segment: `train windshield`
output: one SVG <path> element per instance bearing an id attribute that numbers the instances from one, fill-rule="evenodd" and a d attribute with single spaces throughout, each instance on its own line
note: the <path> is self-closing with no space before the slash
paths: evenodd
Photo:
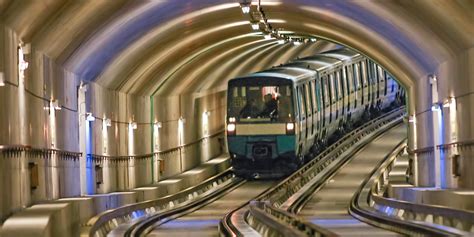
<path id="1" fill-rule="evenodd" d="M 285 122 L 290 121 L 293 116 L 292 89 L 292 85 L 233 85 L 228 87 L 228 116 L 237 118 L 242 122 L 256 122 L 260 121 Z"/>

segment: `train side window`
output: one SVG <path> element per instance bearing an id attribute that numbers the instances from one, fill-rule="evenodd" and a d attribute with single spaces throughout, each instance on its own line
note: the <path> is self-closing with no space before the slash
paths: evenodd
<path id="1" fill-rule="evenodd" d="M 305 84 L 303 85 L 305 96 L 305 98 L 306 110 L 307 108 L 306 112 L 308 115 L 308 116 L 312 114 L 312 109 L 313 107 L 311 99 L 309 92 L 309 90 L 307 89 L 309 89 L 307 84 Z"/>
<path id="2" fill-rule="evenodd" d="M 317 108 L 318 112 L 321 111 L 322 104 L 321 99 L 321 88 L 320 83 L 321 81 L 317 79 L 315 82 L 315 90 L 316 94 Z"/>
<path id="3" fill-rule="evenodd" d="M 360 64 L 360 74 L 362 81 L 362 83 L 363 87 L 367 87 L 368 85 L 367 70 L 366 65 L 364 61 L 361 61 Z"/>
<path id="4" fill-rule="evenodd" d="M 307 90 L 309 93 L 309 97 L 308 97 L 310 102 L 311 108 L 310 106 L 310 111 L 311 113 L 315 113 L 316 109 L 315 111 L 315 107 L 314 90 L 313 81 L 309 81 L 308 84 Z"/>
<path id="5" fill-rule="evenodd" d="M 303 90 L 302 86 L 299 86 L 298 92 L 299 90 L 299 95 L 298 99 L 299 97 L 300 107 L 300 113 L 302 117 L 306 117 L 306 112 L 305 114 L 306 108 L 305 101 L 306 99 L 304 98 L 305 96 L 303 92 Z"/>
<path id="6" fill-rule="evenodd" d="M 323 98 L 323 102 L 325 106 L 323 107 L 328 107 L 330 103 L 330 96 L 329 94 L 330 92 L 328 88 L 329 88 L 327 76 L 324 76 L 322 79 L 322 86 Z"/>
<path id="7" fill-rule="evenodd" d="M 347 95 L 350 95 L 352 88 L 351 89 L 351 84 L 349 78 L 347 66 L 346 65 L 343 69 L 343 81 L 345 82 Z"/>
<path id="8" fill-rule="evenodd" d="M 244 86 L 242 87 L 241 88 L 241 95 L 242 97 L 246 97 L 246 87 Z"/>
<path id="9" fill-rule="evenodd" d="M 341 69 L 338 71 L 339 77 L 339 79 L 341 91 L 341 98 L 342 98 L 346 95 L 345 93 L 347 90 L 345 80 L 346 82 L 345 77 L 346 79 L 343 69 Z"/>
<path id="10" fill-rule="evenodd" d="M 387 95 L 388 87 L 388 82 L 387 75 L 386 71 L 383 71 L 384 83 L 384 95 Z"/>
<path id="11" fill-rule="evenodd" d="M 359 65 L 355 64 L 351 66 L 351 70 L 352 69 L 350 74 L 351 74 L 353 80 L 354 90 L 359 90 L 360 88 L 359 80 L 357 70 L 358 72 L 357 66 Z"/>
<path id="12" fill-rule="evenodd" d="M 334 86 L 333 81 L 334 83 L 334 76 L 331 74 L 329 74 L 328 83 L 329 98 L 331 102 L 330 104 L 331 104 L 335 103 L 335 99 Z"/>

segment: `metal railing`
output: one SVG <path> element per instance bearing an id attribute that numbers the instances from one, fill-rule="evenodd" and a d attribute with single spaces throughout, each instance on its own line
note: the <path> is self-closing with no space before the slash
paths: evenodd
<path id="1" fill-rule="evenodd" d="M 148 217 L 173 208 L 181 204 L 200 197 L 200 195 L 218 187 L 222 184 L 235 177 L 229 168 L 227 171 L 212 177 L 201 183 L 193 187 L 188 188 L 177 193 L 153 200 L 127 205 L 122 207 L 104 212 L 90 219 L 88 223 L 83 227 L 81 229 L 81 236 L 105 236 L 112 230 L 121 224 L 129 222 L 139 217 Z"/>
<path id="2" fill-rule="evenodd" d="M 392 151 L 380 165 L 380 169 L 372 173 L 370 177 L 365 180 L 364 183 L 353 198 L 350 209 L 351 214 L 367 222 L 380 227 L 393 230 L 404 234 L 411 235 L 443 236 L 450 235 L 467 235 L 465 231 L 474 233 L 474 212 L 465 211 L 430 205 L 412 203 L 384 197 L 389 183 L 389 174 L 397 157 L 401 155 L 406 148 L 406 141 L 403 141 Z"/>
<path id="3" fill-rule="evenodd" d="M 334 236 L 335 234 L 325 229 L 297 217 L 292 213 L 297 213 L 304 204 L 308 201 L 312 194 L 326 182 L 335 172 L 340 166 L 349 160 L 351 156 L 366 144 L 365 137 L 370 137 L 374 138 L 402 121 L 402 117 L 404 114 L 404 108 L 400 108 L 392 111 L 369 122 L 347 134 L 329 147 L 311 161 L 273 188 L 249 204 L 250 210 L 246 221 L 261 233 L 272 233 L 272 235 L 283 236 L 288 233 L 298 232 L 300 234 L 315 236 Z M 231 218 L 228 216 L 222 221 L 221 228 L 222 226 L 221 234 L 228 236 L 240 236 L 242 235 L 232 222 Z"/>

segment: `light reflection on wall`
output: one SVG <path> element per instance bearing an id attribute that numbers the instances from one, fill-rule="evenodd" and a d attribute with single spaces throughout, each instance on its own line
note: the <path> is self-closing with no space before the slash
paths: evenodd
<path id="1" fill-rule="evenodd" d="M 135 155 L 134 146 L 134 130 L 137 129 L 137 123 L 133 122 L 129 122 L 128 131 L 128 152 L 129 156 L 131 156 Z M 135 176 L 136 178 L 135 165 L 135 159 L 129 159 L 128 168 L 128 173 L 129 175 L 127 181 L 128 179 L 128 188 L 130 188 L 135 187 L 136 181 Z"/>
<path id="2" fill-rule="evenodd" d="M 209 136 L 209 121 L 210 111 L 204 111 L 202 115 L 202 137 L 206 137 Z M 210 146 L 209 139 L 205 139 L 203 142 L 202 146 L 201 161 L 202 162 L 203 162 L 210 158 L 211 151 L 210 150 L 211 147 Z"/>
<path id="3" fill-rule="evenodd" d="M 178 121 L 178 146 L 183 146 L 184 144 L 184 127 L 185 119 L 181 116 Z M 184 170 L 183 165 L 184 149 L 180 149 L 179 156 L 180 154 L 179 160 L 180 158 L 180 171 L 183 172 Z"/>

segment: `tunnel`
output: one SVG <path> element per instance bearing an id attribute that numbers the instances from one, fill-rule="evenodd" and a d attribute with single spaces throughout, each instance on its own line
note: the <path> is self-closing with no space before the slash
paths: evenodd
<path id="1" fill-rule="evenodd" d="M 330 50 L 346 47 L 366 56 L 394 76 L 406 91 L 407 151 L 410 157 L 410 183 L 416 187 L 429 187 L 441 190 L 474 190 L 474 177 L 471 171 L 474 167 L 473 150 L 474 129 L 471 117 L 474 111 L 474 2 L 467 0 L 371 1 L 323 0 L 278 0 L 126 1 L 2 0 L 0 5 L 0 168 L 2 175 L 0 186 L 0 223 L 34 205 L 64 199 L 131 191 L 170 179 L 225 154 L 227 149 L 225 136 L 227 83 L 231 79 Z"/>

